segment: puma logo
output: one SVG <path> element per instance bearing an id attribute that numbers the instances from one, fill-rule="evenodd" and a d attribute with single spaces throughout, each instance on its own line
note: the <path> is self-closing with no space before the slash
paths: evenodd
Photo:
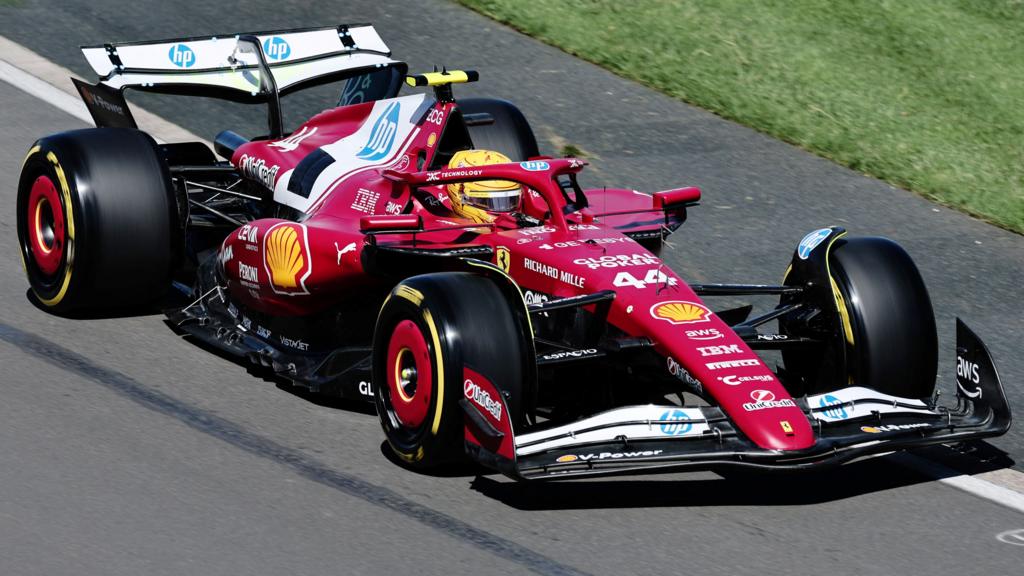
<path id="1" fill-rule="evenodd" d="M 343 248 L 339 248 L 338 243 L 334 241 L 334 245 L 337 251 L 337 265 L 340 266 L 341 264 L 341 260 L 343 255 L 349 252 L 354 252 L 356 248 L 356 243 L 354 242 L 350 243 Z"/>

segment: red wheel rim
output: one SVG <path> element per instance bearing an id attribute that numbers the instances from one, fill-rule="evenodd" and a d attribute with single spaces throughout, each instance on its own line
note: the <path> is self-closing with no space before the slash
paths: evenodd
<path id="1" fill-rule="evenodd" d="M 27 225 L 31 252 L 36 265 L 44 275 L 53 276 L 61 266 L 65 244 L 65 229 L 62 205 L 56 187 L 47 175 L 37 177 L 31 188 L 27 205 Z"/>
<path id="2" fill-rule="evenodd" d="M 429 410 L 432 394 L 432 365 L 429 348 L 418 326 L 412 320 L 403 320 L 394 329 L 387 351 L 387 382 L 394 414 L 404 426 L 415 428 L 422 424 Z"/>

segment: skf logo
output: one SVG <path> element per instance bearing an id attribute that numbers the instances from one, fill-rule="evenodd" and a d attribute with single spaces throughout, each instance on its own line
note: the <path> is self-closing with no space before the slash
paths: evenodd
<path id="1" fill-rule="evenodd" d="M 185 44 L 176 44 L 169 49 L 168 56 L 170 61 L 176 66 L 182 68 L 189 68 L 195 64 L 196 58 L 194 51 Z"/>
<path id="2" fill-rule="evenodd" d="M 290 45 L 282 37 L 274 36 L 265 40 L 263 44 L 263 49 L 265 54 L 269 60 L 276 61 L 282 60 L 286 58 L 290 55 Z"/>
<path id="3" fill-rule="evenodd" d="M 264 263 L 269 276 L 272 290 L 277 294 L 292 295 L 309 293 L 305 286 L 305 281 L 311 273 L 312 267 L 305 227 L 299 224 L 281 223 L 270 228 L 265 236 L 264 245 Z"/>
<path id="4" fill-rule="evenodd" d="M 394 143 L 398 127 L 400 104 L 392 101 L 377 119 L 372 129 L 368 140 L 365 146 L 356 156 L 362 159 L 372 161 L 381 160 L 389 154 Z"/>
<path id="5" fill-rule="evenodd" d="M 653 318 L 665 320 L 676 325 L 706 322 L 710 321 L 710 312 L 707 308 L 700 304 L 684 301 L 670 301 L 656 304 L 649 310 Z"/>
<path id="6" fill-rule="evenodd" d="M 496 263 L 505 273 L 509 273 L 511 264 L 511 257 L 508 248 L 504 247 L 498 247 L 496 254 Z"/>

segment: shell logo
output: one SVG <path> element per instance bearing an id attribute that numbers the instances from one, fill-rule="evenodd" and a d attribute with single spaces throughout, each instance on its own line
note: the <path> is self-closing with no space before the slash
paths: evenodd
<path id="1" fill-rule="evenodd" d="M 275 293 L 287 295 L 309 294 L 304 282 L 311 272 L 311 260 L 309 253 L 305 227 L 299 224 L 283 223 L 271 227 L 264 239 L 264 254 L 265 266 L 269 275 L 271 288 Z"/>
<path id="2" fill-rule="evenodd" d="M 882 430 L 876 427 L 868 426 L 862 426 L 861 429 L 863 432 L 868 433 L 876 434 L 882 432 Z"/>
<path id="3" fill-rule="evenodd" d="M 709 322 L 711 313 L 707 308 L 700 304 L 686 301 L 671 301 L 655 304 L 650 311 L 652 317 L 664 320 L 676 325 L 705 322 Z"/>
<path id="4" fill-rule="evenodd" d="M 563 455 L 556 459 L 556 462 L 561 463 L 565 463 L 577 461 L 578 457 L 570 454 L 571 455 Z"/>

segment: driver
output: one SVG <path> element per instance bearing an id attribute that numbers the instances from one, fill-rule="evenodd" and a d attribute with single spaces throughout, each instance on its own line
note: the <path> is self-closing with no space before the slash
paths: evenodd
<path id="1" fill-rule="evenodd" d="M 488 180 L 449 184 L 447 189 L 452 208 L 456 215 L 481 223 L 493 223 L 497 216 L 493 213 L 509 213 L 519 209 L 523 189 L 519 184 L 505 180 Z M 448 164 L 448 169 L 466 168 L 512 162 L 509 158 L 499 152 L 479 149 L 457 151 Z"/>

